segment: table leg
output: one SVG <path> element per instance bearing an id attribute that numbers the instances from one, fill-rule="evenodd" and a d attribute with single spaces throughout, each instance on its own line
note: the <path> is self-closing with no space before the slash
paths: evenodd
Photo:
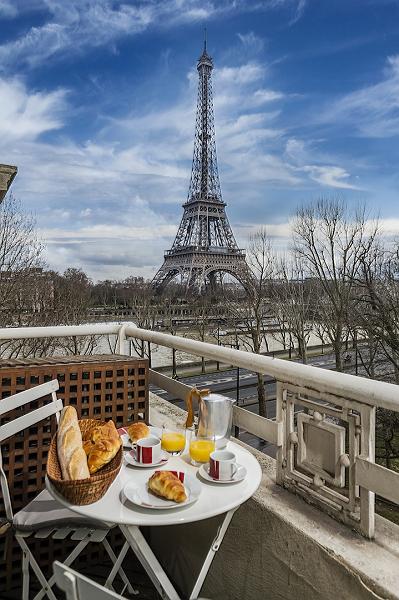
<path id="1" fill-rule="evenodd" d="M 166 574 L 141 532 L 138 526 L 133 526 L 119 525 L 120 528 L 130 546 L 146 571 L 152 582 L 163 599 L 168 600 L 180 600 L 180 598 Z"/>
<path id="2" fill-rule="evenodd" d="M 127 541 L 147 573 L 162 598 L 166 600 L 180 600 L 180 597 L 176 591 L 167 575 L 144 537 L 138 526 L 133 526 L 119 525 L 120 528 Z M 226 513 L 203 563 L 202 567 L 192 590 L 189 600 L 193 600 L 198 597 L 215 555 L 219 549 L 237 507 L 231 510 Z"/>
<path id="3" fill-rule="evenodd" d="M 198 577 L 195 583 L 189 600 L 193 600 L 197 598 L 200 592 L 214 557 L 216 553 L 219 549 L 234 514 L 238 507 L 227 512 L 223 521 L 219 528 L 216 536 L 212 543 L 212 545 L 206 557 Z"/>

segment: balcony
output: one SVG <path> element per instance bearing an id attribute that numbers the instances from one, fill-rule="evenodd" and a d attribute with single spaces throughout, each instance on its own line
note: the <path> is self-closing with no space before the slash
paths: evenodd
<path id="1" fill-rule="evenodd" d="M 59 327 L 0 329 L 0 340 L 14 340 L 28 338 L 97 335 L 116 336 L 116 353 L 125 355 L 127 339 L 134 338 L 268 375 L 276 379 L 276 420 L 266 419 L 238 407 L 234 408 L 234 426 L 238 432 L 248 432 L 274 445 L 276 460 L 249 447 L 264 471 L 262 482 L 256 494 L 237 511 L 213 563 L 202 591 L 203 597 L 229 599 L 333 599 L 399 598 L 399 527 L 375 513 L 375 494 L 399 505 L 399 474 L 374 463 L 376 408 L 399 412 L 398 386 L 263 356 L 139 328 L 130 323 Z M 174 536 L 176 554 L 165 559 L 164 569 L 177 581 L 183 596 L 190 573 L 197 570 L 200 558 L 200 542 L 192 555 L 185 557 L 186 572 L 182 579 L 178 552 L 179 536 L 188 536 L 185 524 Z M 150 421 L 155 425 L 182 418 L 183 411 L 150 392 Z M 149 377 L 151 383 L 184 400 L 189 389 L 186 385 L 150 370 Z M 155 534 L 153 544 L 159 543 Z"/>

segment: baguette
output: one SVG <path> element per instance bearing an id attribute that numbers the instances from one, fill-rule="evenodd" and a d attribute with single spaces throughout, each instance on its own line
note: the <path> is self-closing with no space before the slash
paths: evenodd
<path id="1" fill-rule="evenodd" d="M 83 448 L 82 437 L 78 422 L 77 415 L 75 408 L 71 406 L 68 406 L 63 409 L 60 420 L 57 436 L 57 451 L 63 479 L 66 480 L 76 480 L 85 479 L 90 477 L 86 454 Z"/>

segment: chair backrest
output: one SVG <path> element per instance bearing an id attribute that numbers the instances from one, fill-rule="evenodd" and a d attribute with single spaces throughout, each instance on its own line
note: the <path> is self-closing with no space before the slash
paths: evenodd
<path id="1" fill-rule="evenodd" d="M 59 388 L 59 384 L 57 380 L 53 380 L 0 400 L 0 417 L 11 411 L 30 403 L 45 397 L 51 395 L 52 401 L 19 417 L 13 419 L 0 426 L 0 486 L 3 497 L 7 519 L 12 520 L 13 516 L 9 489 L 7 479 L 3 467 L 3 462 L 1 449 L 1 445 L 3 441 L 20 432 L 53 415 L 59 420 L 59 414 L 63 407 L 63 401 L 57 398 L 56 392 Z"/>
<path id="2" fill-rule="evenodd" d="M 80 574 L 62 563 L 55 561 L 53 564 L 54 573 L 57 586 L 66 593 L 66 600 L 127 600 L 123 597 Z"/>

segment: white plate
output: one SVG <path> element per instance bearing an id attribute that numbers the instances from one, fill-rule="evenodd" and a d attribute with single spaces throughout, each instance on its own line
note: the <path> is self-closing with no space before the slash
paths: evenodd
<path id="1" fill-rule="evenodd" d="M 237 464 L 238 469 L 236 473 L 232 479 L 226 480 L 221 480 L 215 479 L 209 475 L 209 462 L 201 466 L 198 471 L 201 477 L 207 481 L 214 483 L 221 484 L 225 484 L 236 483 L 243 480 L 247 476 L 247 471 L 245 467 L 241 465 Z"/>
<path id="2" fill-rule="evenodd" d="M 141 463 L 137 461 L 134 456 L 134 450 L 123 453 L 126 461 L 126 462 L 135 467 L 148 468 L 160 466 L 166 464 L 170 457 L 168 453 L 162 450 L 161 451 L 161 458 L 159 462 L 153 463 Z"/>
<path id="3" fill-rule="evenodd" d="M 201 494 L 201 484 L 196 478 L 184 473 L 184 485 L 187 497 L 186 501 L 182 503 L 178 503 L 153 495 L 148 489 L 148 481 L 139 483 L 131 482 L 127 483 L 123 490 L 124 496 L 132 503 L 144 508 L 159 510 L 166 509 L 166 510 L 179 508 L 187 506 L 195 502 Z"/>
<path id="4" fill-rule="evenodd" d="M 128 448 L 133 448 L 133 445 L 127 433 L 120 435 L 121 439 L 122 439 L 123 447 Z M 161 439 L 162 433 L 162 429 L 157 427 L 151 426 L 150 427 L 150 435 L 152 435 L 158 438 L 159 439 Z"/>

